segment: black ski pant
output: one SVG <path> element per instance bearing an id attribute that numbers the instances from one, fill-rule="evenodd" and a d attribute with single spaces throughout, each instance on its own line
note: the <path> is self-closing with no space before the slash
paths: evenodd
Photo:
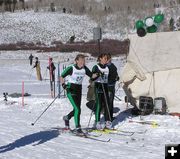
<path id="1" fill-rule="evenodd" d="M 109 102 L 110 112 L 111 118 L 113 121 L 113 112 L 114 104 L 115 90 L 115 85 L 112 85 L 108 86 Z"/>
<path id="2" fill-rule="evenodd" d="M 100 121 L 100 115 L 102 108 L 104 111 L 104 115 L 105 121 L 112 121 L 110 113 L 112 111 L 109 109 L 112 109 L 108 106 L 110 106 L 109 101 L 108 89 L 108 85 L 103 83 L 95 83 L 95 90 L 96 108 L 95 117 L 95 121 L 98 122 Z"/>
<path id="3" fill-rule="evenodd" d="M 80 123 L 81 106 L 81 93 L 82 95 L 81 89 L 75 90 L 68 89 L 67 92 L 67 96 L 69 100 L 73 107 L 73 109 L 67 116 L 69 120 L 74 116 L 74 119 L 76 128 L 77 128 L 81 126 Z"/>
<path id="4" fill-rule="evenodd" d="M 31 58 L 30 60 L 30 66 L 32 66 L 32 64 L 33 60 Z"/>

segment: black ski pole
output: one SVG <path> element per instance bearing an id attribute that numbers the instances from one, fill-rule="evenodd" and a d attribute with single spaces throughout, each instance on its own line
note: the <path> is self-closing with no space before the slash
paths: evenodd
<path id="1" fill-rule="evenodd" d="M 87 127 L 88 129 L 89 127 L 93 113 L 94 108 L 96 104 L 97 103 L 94 103 L 90 116 Z"/>
<path id="2" fill-rule="evenodd" d="M 102 87 L 105 100 L 105 103 L 107 104 L 105 104 L 108 112 L 109 118 L 111 121 L 112 121 L 109 109 L 108 104 L 107 98 L 105 90 L 103 83 L 101 83 Z M 102 80 L 102 77 L 101 78 Z"/>
<path id="3" fill-rule="evenodd" d="M 54 99 L 46 108 L 38 117 L 33 123 L 31 123 L 32 126 L 35 125 L 35 124 L 41 117 L 48 109 L 54 102 L 58 97 L 60 95 L 57 95 Z"/>
<path id="4" fill-rule="evenodd" d="M 90 116 L 87 127 L 88 129 L 89 127 L 91 120 L 93 112 L 93 111 L 92 109 Z"/>
<path id="5" fill-rule="evenodd" d="M 54 86 L 54 90 L 53 97 L 55 97 L 55 91 L 56 93 L 55 87 L 56 89 L 55 84 L 55 69 L 54 71 L 53 77 L 54 81 L 53 80 L 54 84 L 53 82 Z"/>
<path id="6" fill-rule="evenodd" d="M 120 101 L 122 101 L 119 97 L 115 95 L 115 99 L 116 98 Z"/>

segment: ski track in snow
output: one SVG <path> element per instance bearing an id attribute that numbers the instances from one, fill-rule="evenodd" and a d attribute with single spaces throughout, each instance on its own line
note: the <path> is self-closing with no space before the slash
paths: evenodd
<path id="1" fill-rule="evenodd" d="M 81 159 L 85 158 L 90 159 L 105 159 L 109 158 L 116 159 L 138 159 L 142 158 L 151 159 L 164 159 L 165 153 L 165 144 L 180 144 L 180 125 L 179 118 L 166 115 L 153 115 L 143 116 L 141 120 L 148 121 L 155 121 L 161 126 L 145 125 L 134 123 L 130 123 L 129 120 L 140 120 L 140 117 L 133 117 L 126 111 L 126 104 L 122 101 L 115 100 L 115 106 L 121 110 L 114 114 L 118 118 L 114 122 L 115 128 L 126 131 L 142 132 L 148 130 L 144 133 L 135 133 L 131 136 L 127 136 L 111 134 L 103 134 L 98 138 L 103 139 L 111 138 L 111 142 L 104 143 L 84 138 L 73 136 L 69 134 L 62 134 L 55 128 L 64 126 L 62 117 L 72 109 L 69 102 L 66 98 L 57 99 L 53 104 L 34 126 L 30 126 L 52 101 L 49 94 L 49 81 L 40 82 L 36 80 L 36 74 L 34 70 L 30 79 L 29 78 L 30 70 L 31 68 L 27 59 L 29 52 L 25 53 L 19 51 L 15 53 L 11 52 L 2 52 L 0 55 L 0 67 L 1 69 L 0 76 L 4 78 L 0 78 L 0 137 L 0 159 L 44 159 L 60 159 Z M 9 93 L 21 92 L 21 83 L 23 79 L 25 82 L 25 90 L 33 96 L 25 97 L 25 106 L 22 108 L 21 98 L 12 98 L 8 97 L 8 104 L 6 106 L 2 94 L 5 91 Z M 81 124 L 84 129 L 87 125 L 91 112 L 86 106 L 86 95 L 83 95 L 82 101 Z M 44 72 L 48 63 L 48 58 L 49 54 L 40 55 L 40 59 L 43 73 Z M 112 60 L 121 72 L 122 63 L 121 58 L 118 57 Z M 83 85 L 83 94 L 87 92 L 88 78 L 85 78 Z M 120 88 L 117 93 L 120 98 L 123 99 L 124 94 L 121 88 Z M 91 69 L 95 62 L 95 61 L 88 61 L 88 67 Z M 66 54 L 65 58 L 74 58 L 72 54 Z M 74 127 L 74 120 L 71 119 L 70 124 L 73 129 Z M 94 120 L 94 115 L 93 115 L 90 126 L 93 126 Z M 24 60 L 18 60 L 18 63 L 14 62 L 18 57 Z M 55 56 L 65 56 L 62 54 L 56 54 Z M 36 51 L 32 53 L 36 56 Z M 9 59 L 7 61 L 3 59 Z M 16 102 L 13 104 L 10 102 Z"/>

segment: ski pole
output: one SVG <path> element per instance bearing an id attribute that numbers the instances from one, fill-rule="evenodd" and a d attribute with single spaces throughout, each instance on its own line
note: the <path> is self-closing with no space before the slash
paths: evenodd
<path id="1" fill-rule="evenodd" d="M 54 92 L 53 93 L 53 97 L 55 97 L 55 90 L 56 92 L 55 87 L 56 89 L 55 80 L 55 69 L 54 71 L 53 77 L 54 79 L 53 83 L 54 89 L 53 87 Z"/>
<path id="2" fill-rule="evenodd" d="M 95 103 L 94 103 L 90 116 L 87 127 L 88 129 L 89 127 L 93 113 L 94 107 L 95 107 Z"/>
<path id="3" fill-rule="evenodd" d="M 46 82 L 47 73 L 47 69 L 48 71 L 47 67 L 46 70 L 43 76 L 43 80 L 44 78 Z"/>
<path id="4" fill-rule="evenodd" d="M 116 98 L 120 101 L 122 101 L 119 97 L 115 95 L 115 99 Z"/>
<path id="5" fill-rule="evenodd" d="M 30 71 L 29 80 L 30 80 L 32 75 L 33 69 L 33 67 Z"/>
<path id="6" fill-rule="evenodd" d="M 37 118 L 32 124 L 31 122 L 32 127 L 41 117 L 48 109 L 54 102 L 58 97 L 60 95 L 57 95 L 54 99 L 46 108 Z"/>
<path id="7" fill-rule="evenodd" d="M 87 127 L 88 129 L 89 127 L 91 120 L 93 112 L 93 111 L 92 109 L 90 116 Z"/>
<path id="8" fill-rule="evenodd" d="M 60 94 L 61 90 L 60 79 L 60 63 L 58 63 L 58 77 L 57 81 L 58 89 L 59 97 L 60 99 L 60 96 L 61 92 Z"/>
<path id="9" fill-rule="evenodd" d="M 105 100 L 105 103 L 107 104 L 105 104 L 108 112 L 109 118 L 111 121 L 112 121 L 110 113 L 108 106 L 107 95 L 106 97 L 105 89 L 103 83 L 101 83 L 102 87 Z M 102 80 L 102 77 L 101 78 Z"/>

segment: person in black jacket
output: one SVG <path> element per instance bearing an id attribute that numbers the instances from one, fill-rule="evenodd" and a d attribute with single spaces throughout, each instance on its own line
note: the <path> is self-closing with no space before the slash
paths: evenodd
<path id="1" fill-rule="evenodd" d="M 113 116 L 114 101 L 115 93 L 115 89 L 116 81 L 120 80 L 119 79 L 118 73 L 117 72 L 117 68 L 111 61 L 111 54 L 107 54 L 107 67 L 109 68 L 108 83 L 108 92 L 109 96 L 110 106 L 109 106 L 111 111 L 110 112 L 111 117 L 112 121 L 114 119 Z"/>
<path id="2" fill-rule="evenodd" d="M 32 64 L 34 56 L 31 54 L 30 54 L 29 58 L 30 62 L 30 66 L 32 66 Z"/>

